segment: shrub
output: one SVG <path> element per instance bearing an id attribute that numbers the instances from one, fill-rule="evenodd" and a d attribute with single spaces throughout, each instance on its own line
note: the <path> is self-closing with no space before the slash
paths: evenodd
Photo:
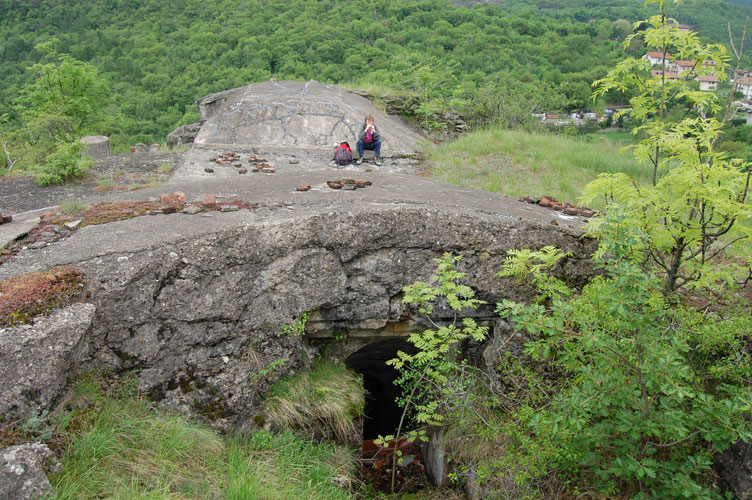
<path id="1" fill-rule="evenodd" d="M 34 317 L 48 313 L 53 310 L 82 300 L 84 295 L 84 283 L 82 270 L 69 266 L 62 266 L 43 272 L 33 272 L 0 282 L 0 327 L 6 327 L 30 322 Z"/>
<path id="2" fill-rule="evenodd" d="M 76 142 L 71 143 L 59 143 L 54 152 L 47 156 L 45 165 L 41 167 L 37 173 L 37 181 L 42 186 L 64 183 L 84 175 L 94 162 L 90 157 L 81 157 L 80 143 Z"/>

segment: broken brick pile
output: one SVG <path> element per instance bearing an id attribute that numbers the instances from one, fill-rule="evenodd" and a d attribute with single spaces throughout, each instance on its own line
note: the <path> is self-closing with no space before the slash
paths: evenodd
<path id="1" fill-rule="evenodd" d="M 580 216 L 586 218 L 594 217 L 598 212 L 592 209 L 585 207 L 579 207 L 568 202 L 560 202 L 555 198 L 551 196 L 532 197 L 531 195 L 518 198 L 522 201 L 533 204 L 537 204 L 543 207 L 552 208 L 553 210 L 560 211 L 566 215 L 575 216 Z"/>
<path id="2" fill-rule="evenodd" d="M 12 216 L 9 214 L 3 214 L 1 211 L 0 213 L 0 224 L 6 224 L 12 222 Z"/>
<path id="3" fill-rule="evenodd" d="M 233 152 L 222 152 L 216 157 L 210 158 L 210 161 L 214 162 L 220 165 L 225 164 L 229 164 L 234 166 L 235 163 L 240 163 L 241 159 L 237 153 Z"/>
<path id="4" fill-rule="evenodd" d="M 364 188 L 372 185 L 372 181 L 368 180 L 344 179 L 332 181 L 327 181 L 327 184 L 330 188 L 335 189 L 354 190 L 358 188 Z"/>
<path id="5" fill-rule="evenodd" d="M 254 172 L 271 173 L 275 173 L 275 169 L 270 166 L 266 159 L 255 154 L 248 159 L 248 161 L 251 166 L 251 171 Z"/>
<path id="6" fill-rule="evenodd" d="M 210 158 L 210 161 L 220 165 L 230 165 L 236 168 L 239 174 L 246 174 L 249 170 L 243 166 L 240 155 L 235 152 L 229 151 L 231 152 L 222 152 L 216 157 Z M 248 160 L 252 172 L 271 173 L 275 173 L 275 169 L 268 163 L 266 159 L 255 154 L 248 158 Z M 214 169 L 211 167 L 205 167 L 204 171 L 208 173 L 214 173 Z"/>

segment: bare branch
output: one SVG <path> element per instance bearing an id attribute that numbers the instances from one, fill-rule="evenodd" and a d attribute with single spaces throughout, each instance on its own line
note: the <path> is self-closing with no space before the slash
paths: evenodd
<path id="1" fill-rule="evenodd" d="M 7 172 L 10 172 L 15 163 L 19 161 L 21 157 L 16 158 L 15 160 L 11 160 L 10 152 L 8 151 L 7 146 L 7 141 L 3 141 L 3 148 L 6 156 L 7 164 Z"/>
<path id="2" fill-rule="evenodd" d="M 722 124 L 726 123 L 736 115 L 738 111 L 738 107 L 731 111 L 733 104 L 735 91 L 737 87 L 737 83 L 741 70 L 742 57 L 744 56 L 746 36 L 749 20 L 749 16 L 746 16 L 743 31 L 741 36 L 740 47 L 738 51 L 737 49 L 732 36 L 730 23 L 728 25 L 730 41 L 732 47 L 737 61 L 733 77 L 734 81 L 727 103 L 726 109 L 723 117 Z M 717 136 L 712 142 L 712 147 L 715 147 L 718 140 Z"/>

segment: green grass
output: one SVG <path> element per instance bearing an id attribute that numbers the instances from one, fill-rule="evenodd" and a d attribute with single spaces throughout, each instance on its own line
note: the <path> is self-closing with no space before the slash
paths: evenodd
<path id="1" fill-rule="evenodd" d="M 427 151 L 427 174 L 434 179 L 454 184 L 516 196 L 532 196 L 551 195 L 562 201 L 576 202 L 583 187 L 603 172 L 625 172 L 639 183 L 649 183 L 651 171 L 648 165 L 639 165 L 628 152 L 619 152 L 620 147 L 631 142 L 631 136 L 617 132 L 590 135 L 577 138 L 550 134 L 539 134 L 501 129 L 488 129 L 468 134 L 456 140 Z"/>
<path id="2" fill-rule="evenodd" d="M 67 215 L 71 215 L 86 210 L 87 205 L 76 199 L 68 199 L 59 202 L 58 208 L 61 213 Z"/>
<path id="3" fill-rule="evenodd" d="M 67 420 L 69 428 L 57 440 L 67 444 L 61 459 L 62 471 L 51 477 L 54 498 L 61 500 L 98 498 L 119 499 L 230 499 L 242 500 L 259 499 L 352 499 L 346 487 L 351 485 L 355 464 L 352 451 L 331 445 L 311 443 L 288 432 L 276 434 L 258 430 L 249 436 L 224 438 L 215 431 L 184 416 L 171 415 L 158 411 L 146 400 L 136 396 L 127 386 L 116 395 L 104 394 L 105 383 L 79 383 L 73 401 L 85 401 L 88 407 L 82 410 L 73 410 Z"/>

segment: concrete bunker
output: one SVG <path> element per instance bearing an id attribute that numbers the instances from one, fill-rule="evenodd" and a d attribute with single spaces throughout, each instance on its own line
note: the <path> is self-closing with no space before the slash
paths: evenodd
<path id="1" fill-rule="evenodd" d="M 197 102 L 204 122 L 193 141 L 195 147 L 207 149 L 221 149 L 244 150 L 252 147 L 273 148 L 290 148 L 298 150 L 322 149 L 333 152 L 333 146 L 342 141 L 349 141 L 354 147 L 359 129 L 366 113 L 374 116 L 384 139 L 383 155 L 389 157 L 410 157 L 416 154 L 420 136 L 397 117 L 388 115 L 376 108 L 365 98 L 345 91 L 336 85 L 315 82 L 269 81 L 256 83 L 203 97 Z"/>

